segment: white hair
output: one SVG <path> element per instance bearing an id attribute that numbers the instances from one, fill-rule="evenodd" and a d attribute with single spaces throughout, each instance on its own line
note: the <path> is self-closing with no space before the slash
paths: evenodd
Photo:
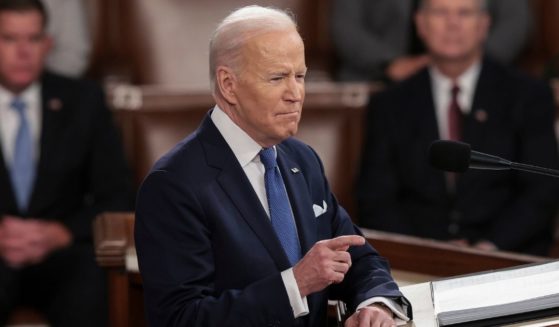
<path id="1" fill-rule="evenodd" d="M 253 5 L 237 9 L 227 16 L 217 27 L 210 41 L 209 61 L 210 71 L 210 79 L 213 91 L 216 92 L 215 80 L 217 67 L 222 65 L 230 67 L 237 73 L 239 72 L 242 64 L 241 49 L 249 38 L 262 34 L 277 31 L 288 30 L 293 29 L 297 30 L 297 26 L 292 14 L 276 8 Z"/>

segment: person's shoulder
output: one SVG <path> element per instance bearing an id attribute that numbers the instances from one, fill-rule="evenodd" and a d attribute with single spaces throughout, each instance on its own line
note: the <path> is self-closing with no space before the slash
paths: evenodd
<path id="1" fill-rule="evenodd" d="M 198 131 L 196 131 L 187 136 L 176 144 L 156 161 L 152 169 L 157 170 L 175 171 L 180 172 L 184 170 L 181 167 L 187 171 L 192 167 L 196 165 L 200 165 L 201 161 L 203 158 L 203 150 L 200 143 Z"/>
<path id="2" fill-rule="evenodd" d="M 308 145 L 302 141 L 294 137 L 290 137 L 279 144 L 278 146 L 284 149 L 294 153 L 307 153 L 312 152 L 312 151 L 309 145 Z"/>
<path id="3" fill-rule="evenodd" d="M 42 86 L 59 91 L 63 91 L 70 94 L 75 94 L 75 92 L 81 93 L 84 92 L 90 92 L 98 94 L 103 92 L 101 85 L 95 81 L 85 78 L 78 78 L 70 77 L 62 75 L 49 71 L 44 71 L 39 81 L 44 85 Z"/>
<path id="4" fill-rule="evenodd" d="M 404 80 L 386 86 L 386 88 L 376 93 L 371 95 L 368 105 L 369 111 L 381 112 L 388 111 L 394 114 L 401 115 L 400 111 L 407 111 L 414 107 L 408 104 L 413 103 L 422 98 L 427 94 L 430 94 L 430 78 L 428 69 L 424 68 L 415 74 Z"/>
<path id="5" fill-rule="evenodd" d="M 502 102 L 508 105 L 510 113 L 532 112 L 536 107 L 545 108 L 550 112 L 555 111 L 555 105 L 552 90 L 549 84 L 545 81 L 534 77 L 516 68 L 503 65 L 489 58 L 485 58 L 483 64 L 479 85 L 491 91 L 490 93 L 485 92 L 485 94 L 496 94 Z"/>
<path id="6" fill-rule="evenodd" d="M 286 152 L 291 159 L 298 162 L 308 164 L 315 161 L 318 157 L 318 155 L 313 148 L 309 145 L 296 138 L 291 137 L 282 142 L 278 146 L 281 150 Z"/>
<path id="7" fill-rule="evenodd" d="M 430 78 L 428 69 L 424 68 L 419 71 L 413 75 L 404 80 L 387 85 L 385 89 L 375 94 L 373 94 L 372 98 L 382 98 L 398 100 L 402 100 L 406 99 L 411 95 L 422 92 L 429 88 L 430 82 Z"/>
<path id="8" fill-rule="evenodd" d="M 505 65 L 489 57 L 485 57 L 483 61 L 482 74 L 481 78 L 493 78 L 499 86 L 515 89 L 522 93 L 529 90 L 536 89 L 546 89 L 550 87 L 544 80 L 536 78 L 517 68 Z"/>

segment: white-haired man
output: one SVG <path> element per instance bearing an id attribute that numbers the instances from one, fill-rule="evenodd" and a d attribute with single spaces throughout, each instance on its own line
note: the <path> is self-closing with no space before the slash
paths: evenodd
<path id="1" fill-rule="evenodd" d="M 216 106 L 208 114 L 197 131 L 180 143 L 157 163 L 142 185 L 138 198 L 135 238 L 144 285 L 147 316 L 151 326 L 325 326 L 327 299 L 342 299 L 359 311 L 348 319 L 346 326 L 391 326 L 395 324 L 394 317 L 406 320 L 411 316 L 409 305 L 392 279 L 385 261 L 365 241 L 333 196 L 326 181 L 320 160 L 311 148 L 291 138 L 296 133 L 304 99 L 304 79 L 306 71 L 303 42 L 291 17 L 280 10 L 251 6 L 234 11 L 217 28 L 210 46 L 210 69 Z"/>

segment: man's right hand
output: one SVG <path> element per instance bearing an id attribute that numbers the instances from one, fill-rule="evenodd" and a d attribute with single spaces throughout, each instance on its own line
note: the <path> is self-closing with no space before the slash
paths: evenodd
<path id="1" fill-rule="evenodd" d="M 350 246 L 360 246 L 365 244 L 365 239 L 357 235 L 342 236 L 332 239 L 320 241 L 316 243 L 294 267 L 293 271 L 301 296 L 305 297 L 310 294 L 320 291 L 332 284 L 342 282 L 351 265 L 351 256 L 347 251 Z"/>

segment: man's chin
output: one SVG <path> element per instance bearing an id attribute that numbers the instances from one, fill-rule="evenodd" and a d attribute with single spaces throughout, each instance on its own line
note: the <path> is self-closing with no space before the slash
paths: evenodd
<path id="1" fill-rule="evenodd" d="M 290 137 L 295 136 L 298 130 L 298 126 L 294 126 L 296 127 L 293 127 L 287 130 L 285 134 L 285 139 L 289 138 Z"/>
<path id="2" fill-rule="evenodd" d="M 437 61 L 450 63 L 455 62 L 460 63 L 458 62 L 472 61 L 475 57 L 476 59 L 476 54 L 470 52 L 466 53 L 463 51 L 448 51 L 448 52 L 436 54 L 433 54 L 431 57 Z"/>
<path id="3" fill-rule="evenodd" d="M 22 91 L 29 87 L 36 79 L 34 78 L 22 78 L 18 79 L 15 79 L 11 81 L 7 81 L 4 86 L 9 89 L 13 92 L 17 92 Z"/>

